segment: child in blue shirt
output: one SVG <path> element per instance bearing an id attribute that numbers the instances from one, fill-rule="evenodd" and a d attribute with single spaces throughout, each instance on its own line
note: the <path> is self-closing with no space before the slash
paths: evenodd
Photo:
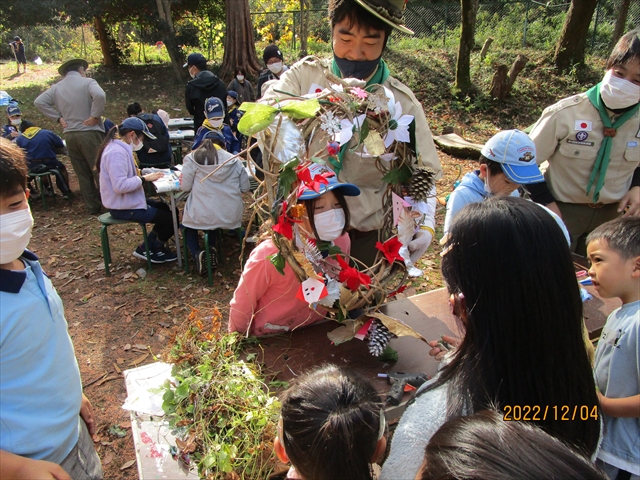
<path id="1" fill-rule="evenodd" d="M 26 249 L 30 239 L 33 222 L 27 199 L 27 168 L 23 151 L 10 141 L 0 138 L 0 396 L 0 478 L 54 478 L 59 480 L 102 479 L 102 469 L 91 437 L 95 432 L 95 421 L 92 406 L 83 393 L 79 370 L 60 298 L 42 269 L 37 257 Z"/>
<path id="2" fill-rule="evenodd" d="M 611 479 L 638 479 L 640 475 L 640 218 L 624 217 L 602 224 L 587 236 L 587 252 L 591 265 L 589 272 L 595 288 L 603 298 L 621 298 L 623 306 L 612 312 L 608 318 L 597 346 L 595 361 L 595 376 L 604 424 L 604 435 L 600 449 L 597 454 L 597 463 Z"/>

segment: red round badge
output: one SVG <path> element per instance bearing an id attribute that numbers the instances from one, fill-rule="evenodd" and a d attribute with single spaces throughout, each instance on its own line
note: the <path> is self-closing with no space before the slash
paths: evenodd
<path id="1" fill-rule="evenodd" d="M 582 122 L 580 126 L 582 127 L 580 128 L 587 128 L 588 124 L 586 122 Z"/>

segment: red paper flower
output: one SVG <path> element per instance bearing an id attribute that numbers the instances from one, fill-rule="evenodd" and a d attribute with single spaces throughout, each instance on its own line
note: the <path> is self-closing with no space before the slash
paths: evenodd
<path id="1" fill-rule="evenodd" d="M 277 224 L 272 227 L 274 231 L 285 237 L 291 241 L 293 237 L 293 226 L 294 220 L 287 215 L 287 202 L 285 201 L 282 206 L 282 212 L 278 219 Z"/>
<path id="2" fill-rule="evenodd" d="M 331 156 L 335 156 L 339 153 L 340 147 L 339 143 L 335 142 L 329 142 L 327 145 L 327 151 Z"/>
<path id="3" fill-rule="evenodd" d="M 382 252 L 386 258 L 390 265 L 396 260 L 403 262 L 404 260 L 399 253 L 399 249 L 402 247 L 402 243 L 398 240 L 399 239 L 395 236 L 383 243 L 379 242 L 376 243 L 376 248 Z"/>
<path id="4" fill-rule="evenodd" d="M 328 181 L 324 174 L 318 174 L 312 177 L 311 178 L 311 173 L 308 167 L 301 168 L 297 172 L 298 179 L 300 180 L 301 184 L 298 190 L 298 198 L 307 188 L 320 194 L 320 189 L 321 185 L 328 185 Z"/>
<path id="5" fill-rule="evenodd" d="M 358 271 L 356 268 L 350 267 L 348 263 L 341 257 L 338 254 L 336 257 L 339 264 L 342 269 L 339 274 L 339 281 L 346 284 L 347 288 L 354 292 L 358 289 L 360 285 L 364 285 L 368 289 L 372 279 L 367 275 Z"/>

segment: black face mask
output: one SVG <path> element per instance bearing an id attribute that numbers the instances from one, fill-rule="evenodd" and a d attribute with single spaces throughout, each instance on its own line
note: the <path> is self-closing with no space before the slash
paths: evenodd
<path id="1" fill-rule="evenodd" d="M 354 78 L 363 80 L 372 74 L 380 61 L 380 57 L 374 60 L 353 61 L 338 57 L 334 52 L 334 58 L 342 74 L 343 78 Z"/>

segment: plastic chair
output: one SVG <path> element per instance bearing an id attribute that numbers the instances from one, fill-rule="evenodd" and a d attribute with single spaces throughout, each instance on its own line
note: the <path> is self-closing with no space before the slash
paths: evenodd
<path id="1" fill-rule="evenodd" d="M 55 193 L 53 190 L 54 181 L 55 177 L 55 172 L 51 170 L 45 172 L 39 173 L 35 173 L 29 172 L 29 178 L 35 181 L 42 200 L 44 210 L 48 209 L 46 198 L 45 191 L 42 185 L 42 181 L 43 177 L 48 177 L 51 186 L 51 190 L 53 194 L 54 203 L 58 204 Z"/>
<path id="2" fill-rule="evenodd" d="M 120 220 L 113 218 L 110 213 L 104 213 L 97 217 L 102 224 L 100 231 L 101 244 L 104 261 L 106 275 L 110 277 L 109 265 L 111 262 L 111 255 L 107 229 L 111 225 L 116 225 L 130 223 L 138 223 L 142 228 L 145 248 L 145 252 L 147 260 L 147 267 L 150 271 L 152 267 L 147 231 L 145 223 L 139 223 L 134 221 Z"/>

